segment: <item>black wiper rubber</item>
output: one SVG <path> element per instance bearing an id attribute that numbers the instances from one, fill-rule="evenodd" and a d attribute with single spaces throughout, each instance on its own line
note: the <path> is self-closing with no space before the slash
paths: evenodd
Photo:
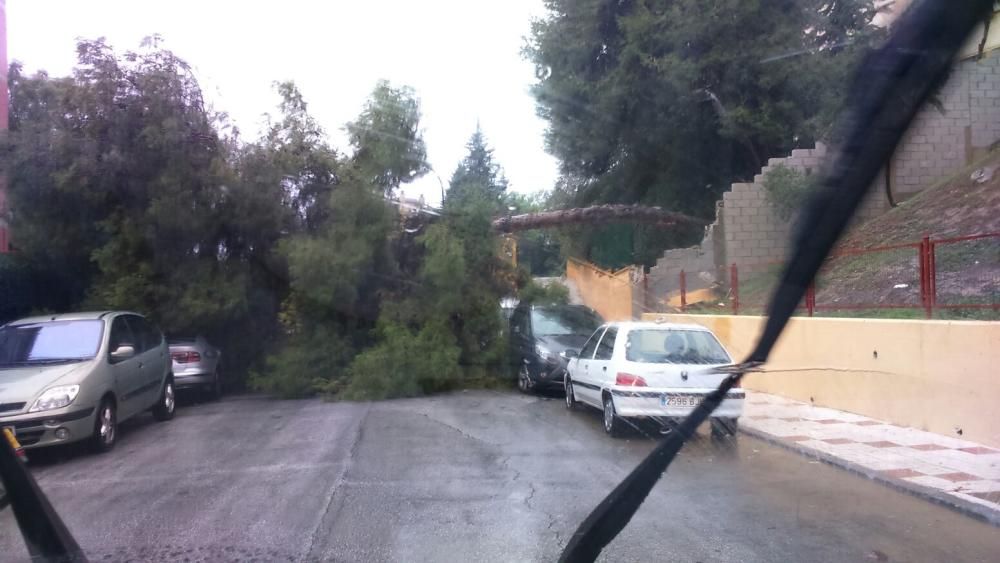
<path id="1" fill-rule="evenodd" d="M 793 234 L 792 251 L 768 308 L 768 318 L 758 342 L 745 363 L 733 372 L 590 513 L 568 542 L 559 560 L 565 562 L 590 562 L 596 560 L 604 547 L 624 528 L 679 451 L 700 424 L 710 416 L 725 395 L 746 371 L 764 362 L 829 252 L 845 229 L 882 166 L 887 161 L 916 114 L 933 91 L 946 79 L 950 66 L 975 25 L 990 16 L 994 0 L 970 0 L 963 2 L 917 0 L 897 22 L 884 45 L 866 57 L 856 74 L 838 126 L 837 150 L 822 175 L 820 187 L 811 195 L 801 210 L 800 229 Z"/>
<path id="2" fill-rule="evenodd" d="M 25 542 L 32 561 L 51 562 L 85 562 L 86 558 L 79 546 L 43 493 L 23 462 L 17 458 L 16 454 L 6 439 L 0 438 L 0 474 L 10 507 L 13 512 Z"/>

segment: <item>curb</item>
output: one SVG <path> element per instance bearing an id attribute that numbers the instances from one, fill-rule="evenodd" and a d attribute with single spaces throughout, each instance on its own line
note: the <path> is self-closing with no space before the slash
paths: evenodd
<path id="1" fill-rule="evenodd" d="M 880 471 L 863 466 L 798 443 L 785 440 L 775 435 L 756 429 L 740 425 L 739 431 L 752 437 L 782 448 L 845 470 L 900 491 L 950 509 L 988 524 L 1000 527 L 1000 512 L 954 496 L 938 490 L 883 475 Z"/>

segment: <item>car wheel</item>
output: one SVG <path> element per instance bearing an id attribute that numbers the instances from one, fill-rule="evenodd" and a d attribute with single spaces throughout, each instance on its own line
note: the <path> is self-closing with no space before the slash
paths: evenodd
<path id="1" fill-rule="evenodd" d="M 533 383 L 530 378 L 529 370 L 527 365 L 522 364 L 518 372 L 517 379 L 517 385 L 520 392 L 527 394 L 531 393 L 533 388 Z"/>
<path id="2" fill-rule="evenodd" d="M 213 376 L 213 382 L 211 387 L 209 391 L 209 399 L 213 401 L 217 401 L 221 399 L 222 394 L 221 387 L 221 382 L 219 374 L 217 368 Z"/>
<path id="3" fill-rule="evenodd" d="M 621 429 L 621 420 L 618 416 L 615 409 L 612 395 L 608 394 L 604 396 L 603 407 L 603 422 L 606 433 L 611 436 L 616 436 L 620 435 Z"/>
<path id="4" fill-rule="evenodd" d="M 565 398 L 565 404 L 567 409 L 572 410 L 576 408 L 577 403 L 574 392 L 572 382 L 568 374 L 567 374 L 564 380 Z"/>
<path id="5" fill-rule="evenodd" d="M 176 400 L 173 376 L 168 376 L 162 389 L 161 394 L 157 402 L 152 409 L 152 414 L 157 421 L 167 421 L 173 418 L 176 410 Z"/>
<path id="6" fill-rule="evenodd" d="M 101 402 L 96 413 L 94 428 L 90 443 L 91 449 L 97 453 L 102 453 L 107 452 L 114 448 L 117 441 L 117 417 L 115 403 L 110 397 L 106 397 Z"/>
<path id="7" fill-rule="evenodd" d="M 711 424 L 711 432 L 713 437 L 720 438 L 734 436 L 738 430 L 738 418 L 712 418 L 710 422 Z"/>

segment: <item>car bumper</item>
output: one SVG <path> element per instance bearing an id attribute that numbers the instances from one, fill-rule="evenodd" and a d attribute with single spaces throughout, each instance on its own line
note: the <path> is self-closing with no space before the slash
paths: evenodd
<path id="1" fill-rule="evenodd" d="M 664 397 L 682 397 L 695 400 L 697 404 L 714 389 L 649 389 L 637 390 L 633 388 L 626 389 L 612 388 L 616 413 L 623 417 L 662 417 L 677 418 L 686 417 L 694 410 L 695 406 L 677 406 L 664 404 Z M 739 389 L 730 391 L 720 405 L 710 416 L 716 418 L 737 418 L 742 415 L 745 392 Z"/>
<path id="2" fill-rule="evenodd" d="M 533 379 L 536 386 L 541 386 L 562 387 L 564 384 L 564 379 L 566 371 L 564 367 L 560 365 L 544 364 L 539 366 Z"/>
<path id="3" fill-rule="evenodd" d="M 94 426 L 94 407 L 82 408 L 78 406 L 71 406 L 54 412 L 33 413 L 10 417 L 0 418 L 0 427 L 13 427 L 19 443 L 26 449 L 30 449 L 52 445 L 70 443 L 89 438 L 92 434 Z"/>
<path id="4" fill-rule="evenodd" d="M 174 373 L 174 384 L 177 389 L 195 388 L 210 387 L 215 384 L 214 375 L 210 373 Z"/>

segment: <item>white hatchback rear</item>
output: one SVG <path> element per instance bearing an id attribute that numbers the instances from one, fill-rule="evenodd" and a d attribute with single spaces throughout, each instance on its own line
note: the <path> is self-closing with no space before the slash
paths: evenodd
<path id="1" fill-rule="evenodd" d="M 653 417 L 667 426 L 674 419 L 687 416 L 726 376 L 712 368 L 732 364 L 732 359 L 718 340 L 708 329 L 695 325 L 635 322 L 609 323 L 596 331 L 569 365 L 566 383 L 567 406 L 571 408 L 579 401 L 603 410 L 605 430 L 613 435 L 621 428 L 622 418 Z M 735 432 L 738 419 L 742 412 L 745 393 L 739 388 L 730 391 L 720 406 L 712 415 L 712 431 L 717 434 L 731 434 Z"/>

